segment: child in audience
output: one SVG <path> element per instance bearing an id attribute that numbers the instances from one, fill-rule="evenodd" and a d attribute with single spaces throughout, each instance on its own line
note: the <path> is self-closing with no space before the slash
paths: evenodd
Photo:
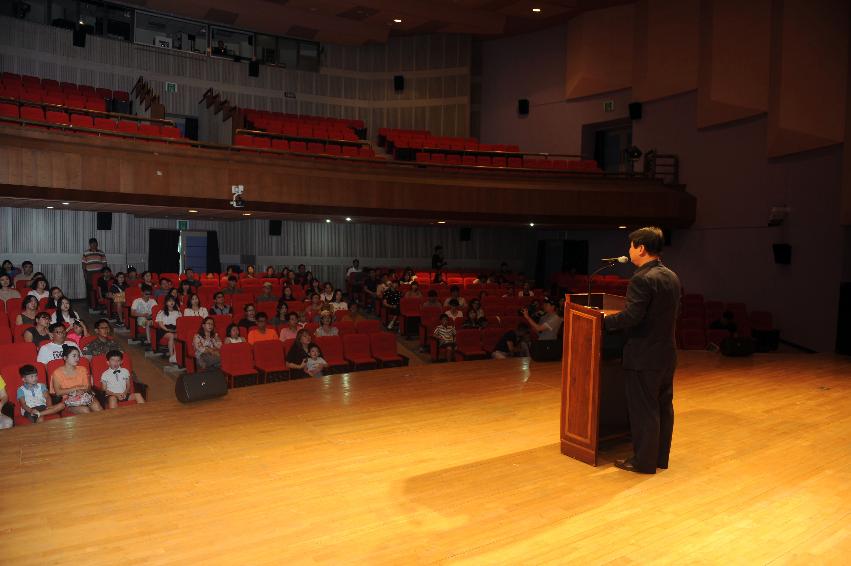
<path id="1" fill-rule="evenodd" d="M 306 363 L 306 371 L 310 377 L 323 377 L 323 370 L 328 367 L 327 361 L 321 356 L 321 352 L 318 345 L 312 344 L 309 349 L 309 356 Z"/>
<path id="2" fill-rule="evenodd" d="M 240 328 L 237 324 L 231 323 L 226 330 L 226 337 L 224 341 L 225 344 L 229 344 L 242 343 L 246 341 L 240 334 Z"/>
<path id="3" fill-rule="evenodd" d="M 20 405 L 21 414 L 35 423 L 42 422 L 44 416 L 57 413 L 65 408 L 64 402 L 53 404 L 46 385 L 38 381 L 38 372 L 34 366 L 28 364 L 20 367 L 20 373 L 23 383 L 17 390 L 16 397 Z M 0 389 L 5 396 L 5 383 Z"/>
<path id="4" fill-rule="evenodd" d="M 453 361 L 454 357 L 456 334 L 456 329 L 450 317 L 446 314 L 442 314 L 440 318 L 440 323 L 434 330 L 433 336 L 437 341 L 437 359 L 439 362 L 442 352 L 447 362 Z"/>
<path id="5" fill-rule="evenodd" d="M 131 306 L 131 315 L 135 317 L 137 326 L 144 327 L 146 335 L 146 342 L 151 342 L 151 318 L 153 306 L 157 306 L 156 300 L 152 298 L 152 287 L 146 283 L 142 283 L 141 288 L 142 296 L 134 300 Z M 144 273 L 150 275 L 149 271 Z"/>
<path id="6" fill-rule="evenodd" d="M 158 329 L 163 332 L 163 336 L 167 341 L 169 361 L 172 365 L 177 363 L 174 343 L 176 336 L 177 320 L 181 315 L 175 299 L 172 295 L 167 295 L 162 309 L 157 313 L 156 322 Z M 156 352 L 156 345 L 154 349 Z"/>
<path id="7" fill-rule="evenodd" d="M 113 350 L 106 354 L 108 363 L 108 367 L 101 376 L 101 381 L 103 385 L 103 390 L 107 397 L 107 404 L 108 408 L 116 408 L 119 402 L 132 399 L 141 404 L 146 402 L 140 393 L 130 393 L 130 384 L 131 374 L 126 368 L 122 367 L 123 355 L 121 351 Z"/>

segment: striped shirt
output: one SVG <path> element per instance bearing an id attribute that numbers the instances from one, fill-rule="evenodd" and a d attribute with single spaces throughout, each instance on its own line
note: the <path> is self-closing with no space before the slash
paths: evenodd
<path id="1" fill-rule="evenodd" d="M 83 253 L 82 260 L 84 267 L 87 272 L 97 272 L 102 271 L 105 266 L 107 265 L 106 256 L 100 249 L 93 251 L 89 249 Z"/>
<path id="2" fill-rule="evenodd" d="M 451 343 L 455 343 L 456 331 L 455 326 L 450 326 L 438 325 L 434 331 L 434 337 L 438 339 L 438 342 L 442 345 Z"/>

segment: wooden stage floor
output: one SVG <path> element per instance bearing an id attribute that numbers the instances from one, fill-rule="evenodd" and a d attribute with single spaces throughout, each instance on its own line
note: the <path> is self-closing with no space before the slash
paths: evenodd
<path id="1" fill-rule="evenodd" d="M 420 366 L 237 389 L 223 399 L 184 406 L 170 400 L 0 432 L 0 561 L 4 564 L 272 564 L 323 563 L 414 564 L 444 562 L 492 564 L 575 563 L 848 563 L 851 541 L 851 360 L 826 355 L 780 354 L 733 360 L 704 352 L 684 352 L 675 384 L 676 425 L 670 469 L 648 477 L 619 471 L 609 463 L 631 450 L 624 444 L 607 451 L 603 465 L 593 468 L 558 453 L 560 365 L 508 360 Z"/>

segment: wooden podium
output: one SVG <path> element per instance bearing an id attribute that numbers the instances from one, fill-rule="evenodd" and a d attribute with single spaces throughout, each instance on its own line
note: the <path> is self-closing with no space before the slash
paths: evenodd
<path id="1" fill-rule="evenodd" d="M 566 295 L 563 352 L 560 444 L 562 453 L 593 466 L 597 465 L 598 446 L 601 441 L 626 436 L 629 432 L 629 425 L 621 363 L 623 340 L 619 335 L 606 336 L 603 329 L 603 316 L 621 312 L 625 304 L 624 297 L 600 293 L 592 293 L 589 307 L 587 294 Z"/>

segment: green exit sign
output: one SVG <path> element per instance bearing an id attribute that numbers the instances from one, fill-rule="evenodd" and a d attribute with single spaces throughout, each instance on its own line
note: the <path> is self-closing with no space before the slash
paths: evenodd
<path id="1" fill-rule="evenodd" d="M 613 100 L 603 101 L 603 106 L 604 112 L 609 113 L 614 112 L 615 110 L 615 104 Z"/>
<path id="2" fill-rule="evenodd" d="M 177 84 L 173 82 L 167 82 L 166 81 L 165 86 L 166 93 L 177 93 Z"/>
<path id="3" fill-rule="evenodd" d="M 184 231 L 188 230 L 188 221 L 186 220 L 178 220 L 177 225 L 178 230 Z"/>

